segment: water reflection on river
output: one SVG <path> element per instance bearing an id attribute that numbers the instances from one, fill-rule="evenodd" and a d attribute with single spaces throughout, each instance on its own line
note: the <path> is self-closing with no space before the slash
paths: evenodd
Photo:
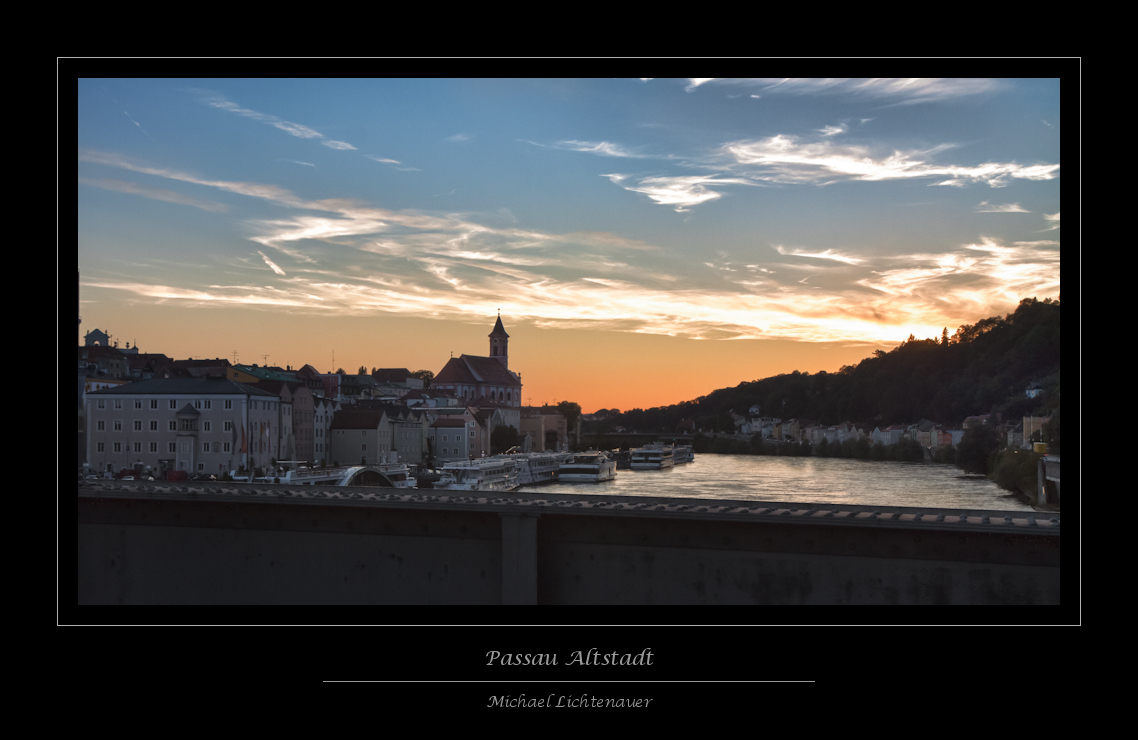
<path id="1" fill-rule="evenodd" d="M 1029 506 L 987 479 L 964 476 L 956 466 L 926 463 L 882 462 L 829 458 L 698 454 L 695 461 L 662 471 L 619 470 L 615 481 L 597 484 L 558 483 L 520 489 L 527 492 L 635 496 L 657 496 L 695 498 L 944 508 L 1007 510 L 1032 510 Z"/>

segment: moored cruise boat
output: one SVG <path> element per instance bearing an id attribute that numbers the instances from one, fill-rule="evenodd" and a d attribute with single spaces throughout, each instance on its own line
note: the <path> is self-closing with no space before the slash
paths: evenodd
<path id="1" fill-rule="evenodd" d="M 558 478 L 560 464 L 568 456 L 564 453 L 548 452 L 532 452 L 511 455 L 517 464 L 518 486 L 525 486 L 555 482 Z"/>
<path id="2" fill-rule="evenodd" d="M 674 466 L 673 448 L 658 444 L 654 444 L 639 448 L 632 449 L 631 468 L 635 470 L 666 469 Z"/>
<path id="3" fill-rule="evenodd" d="M 513 457 L 503 455 L 494 457 L 477 459 L 463 462 L 448 463 L 443 466 L 440 479 L 432 485 L 436 489 L 483 491 L 508 491 L 518 487 L 518 465 Z"/>
<path id="4" fill-rule="evenodd" d="M 675 445 L 673 448 L 673 454 L 674 464 L 686 463 L 694 461 L 694 452 L 692 446 L 688 445 Z"/>
<path id="5" fill-rule="evenodd" d="M 614 480 L 616 476 L 616 461 L 611 459 L 603 452 L 591 451 L 571 455 L 560 464 L 559 473 L 559 481 L 564 482 L 600 482 Z"/>

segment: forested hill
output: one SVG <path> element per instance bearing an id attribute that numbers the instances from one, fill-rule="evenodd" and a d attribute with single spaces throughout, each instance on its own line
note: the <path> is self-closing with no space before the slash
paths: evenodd
<path id="1" fill-rule="evenodd" d="M 910 339 L 889 352 L 879 350 L 855 366 L 846 366 L 836 373 L 789 373 L 715 391 L 693 401 L 646 410 L 636 409 L 622 413 L 597 413 L 608 418 L 594 431 L 607 431 L 617 425 L 642 431 L 668 431 L 678 429 L 684 420 L 693 420 L 697 428 L 733 431 L 728 411 L 745 414 L 752 405 L 760 405 L 762 415 L 811 421 L 829 425 L 844 422 L 882 426 L 926 419 L 958 427 L 966 416 L 996 412 L 1006 419 L 1050 411 L 1059 406 L 1060 362 L 1060 300 L 1023 299 L 1013 314 L 985 319 L 973 325 L 962 326 L 950 337 L 946 330 L 940 339 Z M 1029 382 L 1040 382 L 1045 393 L 1033 399 L 1024 396 Z"/>

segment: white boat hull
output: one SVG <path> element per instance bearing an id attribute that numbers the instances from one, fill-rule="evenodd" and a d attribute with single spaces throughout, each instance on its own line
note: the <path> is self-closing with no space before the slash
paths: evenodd
<path id="1" fill-rule="evenodd" d="M 561 482 L 571 482 L 594 483 L 614 480 L 616 476 L 616 462 L 601 454 L 591 453 L 589 454 L 579 454 L 571 457 L 561 464 L 558 477 Z"/>
<path id="2" fill-rule="evenodd" d="M 664 460 L 645 462 L 639 462 L 633 461 L 631 464 L 631 469 L 636 470 L 655 470 L 666 469 L 674 467 L 674 461 L 670 459 L 664 459 Z"/>

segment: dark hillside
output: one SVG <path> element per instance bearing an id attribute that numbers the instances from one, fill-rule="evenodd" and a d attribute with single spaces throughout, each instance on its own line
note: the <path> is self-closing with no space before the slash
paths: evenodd
<path id="1" fill-rule="evenodd" d="M 910 339 L 889 352 L 878 351 L 855 366 L 846 366 L 836 373 L 790 373 L 718 390 L 692 401 L 647 410 L 637 409 L 610 416 L 604 426 L 620 425 L 642 431 L 671 431 L 679 428 L 683 419 L 692 419 L 702 429 L 733 430 L 728 411 L 743 413 L 752 405 L 761 405 L 763 415 L 812 420 L 826 425 L 847 421 L 876 425 L 913 422 L 922 418 L 957 427 L 967 416 L 997 412 L 1006 418 L 1047 413 L 1059 406 L 1060 354 L 1060 300 L 1022 300 L 1014 313 L 985 319 L 937 339 Z M 1034 399 L 1025 397 L 1025 386 L 1033 381 L 1042 384 L 1044 393 Z"/>

